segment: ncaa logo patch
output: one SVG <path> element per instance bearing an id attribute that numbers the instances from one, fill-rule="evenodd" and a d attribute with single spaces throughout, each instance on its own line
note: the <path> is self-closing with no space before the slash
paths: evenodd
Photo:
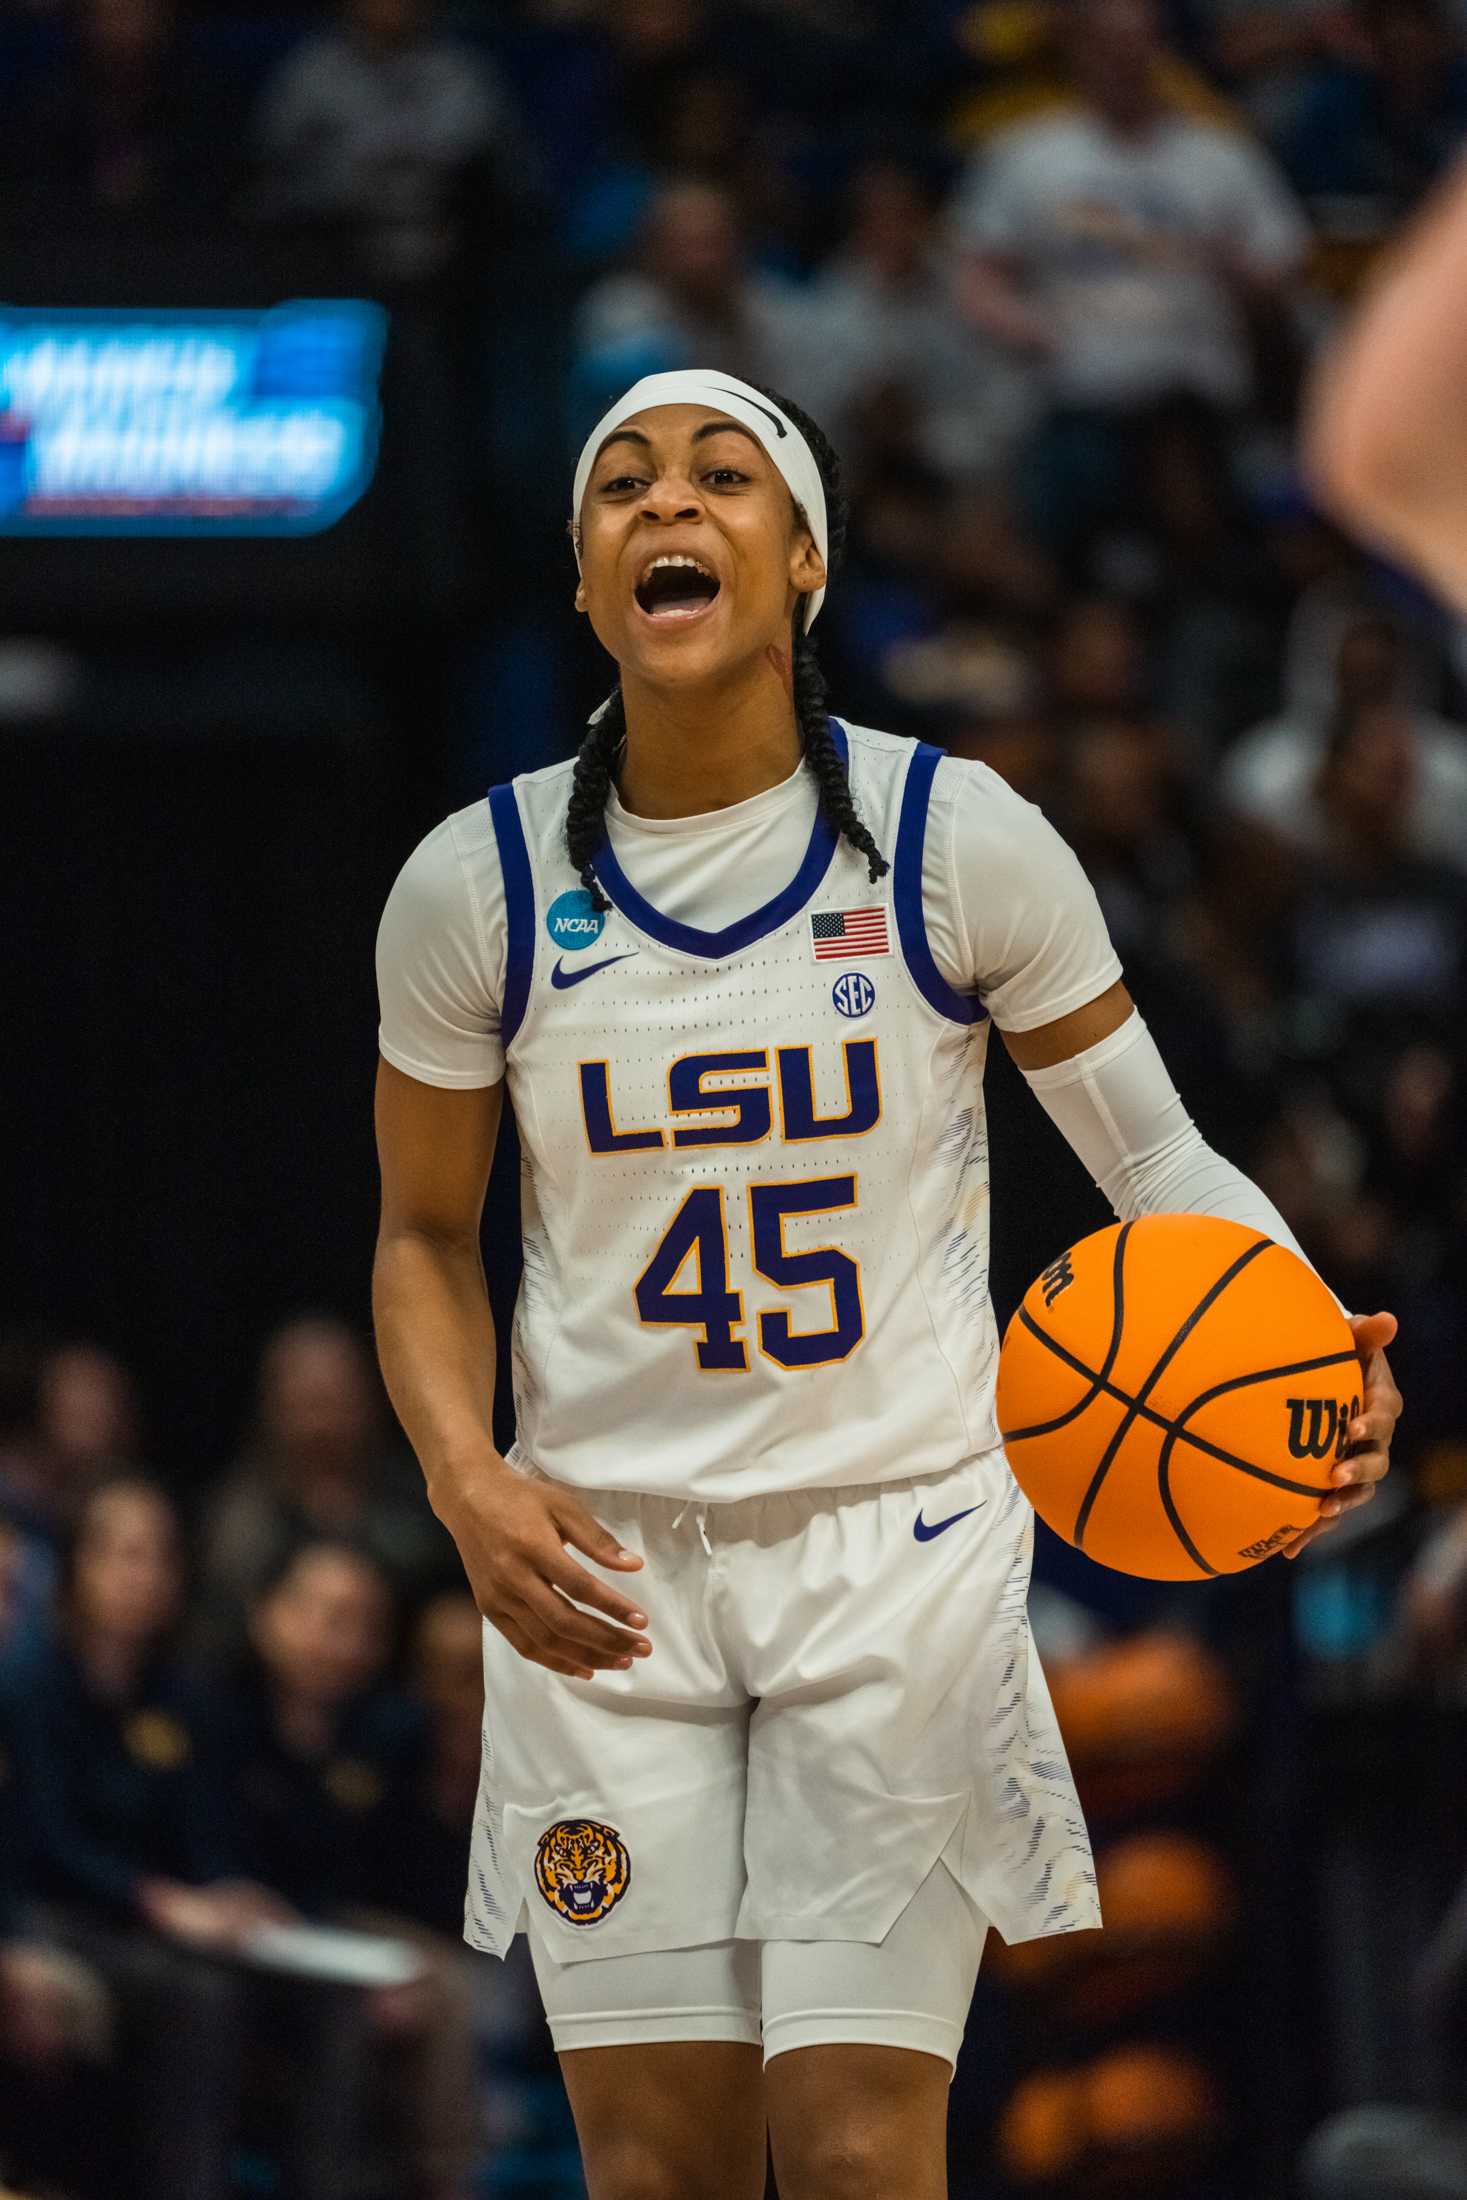
<path id="1" fill-rule="evenodd" d="M 867 1015 L 876 1003 L 876 989 L 874 984 L 864 973 L 852 971 L 843 974 L 834 984 L 831 997 L 834 1006 L 844 1017 L 854 1019 Z"/>
<path id="2" fill-rule="evenodd" d="M 596 1821 L 566 1818 L 553 1824 L 539 1837 L 535 1857 L 535 1881 L 543 1897 L 556 1913 L 575 1926 L 595 1925 L 607 1917 L 626 1893 L 630 1878 L 629 1851 L 614 1828 Z"/>
<path id="3" fill-rule="evenodd" d="M 558 895 L 546 912 L 545 925 L 551 939 L 560 950 L 572 952 L 593 946 L 599 939 L 606 925 L 606 912 L 596 908 L 587 889 L 577 888 Z"/>

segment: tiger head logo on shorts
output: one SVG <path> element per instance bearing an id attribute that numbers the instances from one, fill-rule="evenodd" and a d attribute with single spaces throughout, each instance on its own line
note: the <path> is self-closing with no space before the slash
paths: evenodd
<path id="1" fill-rule="evenodd" d="M 548 1905 L 572 1925 L 593 1925 L 607 1917 L 626 1892 L 630 1877 L 629 1851 L 614 1828 L 588 1819 L 565 1819 L 552 1824 L 539 1838 L 535 1859 L 535 1880 Z"/>

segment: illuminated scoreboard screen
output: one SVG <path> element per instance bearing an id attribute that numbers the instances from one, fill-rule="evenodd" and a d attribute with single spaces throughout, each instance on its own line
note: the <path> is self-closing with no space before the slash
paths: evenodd
<path id="1" fill-rule="evenodd" d="M 242 310 L 0 308 L 0 536 L 308 536 L 330 528 L 362 498 L 376 467 L 380 421 L 379 380 L 387 324 L 383 308 L 362 300 L 312 299 Z"/>

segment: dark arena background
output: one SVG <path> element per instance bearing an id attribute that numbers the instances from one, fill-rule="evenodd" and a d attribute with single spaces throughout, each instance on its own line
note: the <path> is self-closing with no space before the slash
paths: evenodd
<path id="1" fill-rule="evenodd" d="M 1262 1184 L 1347 1305 L 1395 1311 L 1405 1418 L 1378 1501 L 1292 1563 L 1175 1590 L 1102 1571 L 1039 1531 L 1032 1617 L 1095 1839 L 1107 1932 L 988 1950 L 950 2100 L 954 2200 L 1351 2200 L 1467 2196 L 1467 1342 L 1463 1031 L 1467 904 L 1467 646 L 1454 618 L 1315 507 L 1297 453 L 1310 363 L 1467 129 L 1467 13 L 1458 0 L 742 0 L 351 0 L 321 15 L 275 0 L 10 0 L 0 31 L 0 809 L 5 1187 L 0 1235 L 0 1674 L 0 1826 L 0 2181 L 28 2200 L 572 2200 L 583 2192 L 572 2129 L 522 1947 L 502 1970 L 459 1941 L 481 1715 L 477 1612 L 382 1391 L 371 1340 L 375 926 L 396 871 L 426 829 L 500 779 L 569 754 L 607 676 L 573 598 L 565 525 L 575 452 L 606 404 L 644 371 L 697 362 L 788 391 L 842 451 L 854 526 L 817 633 L 837 713 L 985 760 L 1043 808 L 1083 857 L 1145 1016 L 1202 1131 Z M 991 1053 L 993 1295 L 1002 1321 L 1038 1270 L 1110 1213 L 997 1046 Z M 150 1648 L 146 1698 L 80 1685 L 60 1649 L 124 1614 Z M 199 1893 L 244 1823 L 258 1836 L 240 1871 L 277 1903 L 223 1948 Z M 161 1484 L 88 1569 L 70 1563 L 71 1532 L 118 1467 Z M 501 1335 L 517 1282 L 513 1137 L 497 1159 L 483 1242 Z M 310 1589 L 281 1556 L 306 1533 L 350 1531 L 376 1556 Z M 1154 152 L 1097 193 L 1082 147 L 1141 128 Z"/>

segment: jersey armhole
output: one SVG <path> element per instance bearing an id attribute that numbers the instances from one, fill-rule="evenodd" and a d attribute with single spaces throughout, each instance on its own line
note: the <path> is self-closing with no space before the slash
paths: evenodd
<path id="1" fill-rule="evenodd" d="M 501 1045 L 507 1050 L 519 1028 L 527 1006 L 534 955 L 535 902 L 533 875 L 519 807 L 512 783 L 491 788 L 487 796 L 499 854 L 506 908 L 506 973 L 501 1015 Z"/>
<path id="2" fill-rule="evenodd" d="M 910 759 L 904 784 L 893 865 L 893 900 L 902 955 L 908 970 L 923 997 L 937 1013 L 962 1026 L 986 1020 L 987 1012 L 978 998 L 961 993 L 944 978 L 933 955 L 927 934 L 923 906 L 923 864 L 932 786 L 943 752 L 929 744 L 918 742 Z"/>

